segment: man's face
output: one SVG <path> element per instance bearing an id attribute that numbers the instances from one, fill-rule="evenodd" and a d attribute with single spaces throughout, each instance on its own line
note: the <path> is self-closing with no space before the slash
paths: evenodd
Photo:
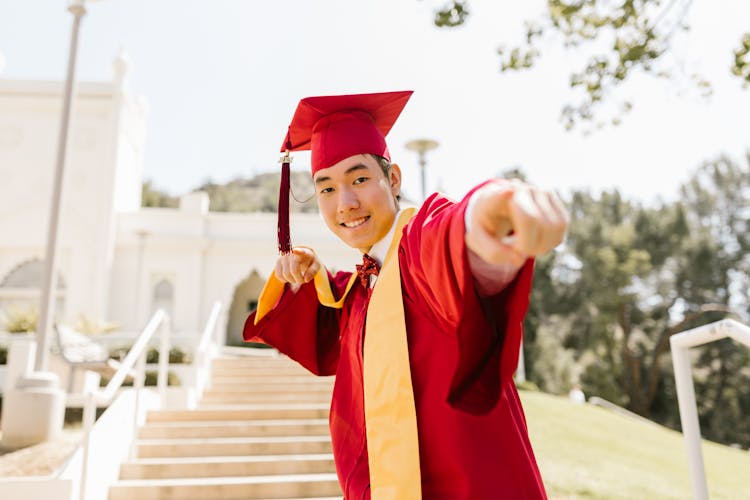
<path id="1" fill-rule="evenodd" d="M 328 228 L 348 245 L 365 252 L 388 233 L 394 221 L 398 208 L 396 197 L 400 191 L 401 174 L 398 166 L 393 164 L 387 178 L 377 161 L 371 155 L 355 155 L 341 161 L 330 167 L 317 171 L 314 176 L 319 208 Z"/>

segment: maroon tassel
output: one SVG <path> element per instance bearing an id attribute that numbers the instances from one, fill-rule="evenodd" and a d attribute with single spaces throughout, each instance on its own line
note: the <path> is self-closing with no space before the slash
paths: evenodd
<path id="1" fill-rule="evenodd" d="M 291 252 L 289 209 L 290 179 L 290 163 L 291 159 L 287 153 L 282 162 L 282 166 L 278 210 L 278 247 L 281 254 L 286 254 Z"/>

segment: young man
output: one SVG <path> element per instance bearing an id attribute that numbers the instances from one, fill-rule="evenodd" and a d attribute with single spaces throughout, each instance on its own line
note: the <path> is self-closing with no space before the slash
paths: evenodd
<path id="1" fill-rule="evenodd" d="M 244 339 L 269 343 L 318 375 L 337 375 L 329 418 L 337 473 L 346 499 L 545 499 L 544 489 L 528 438 L 524 416 L 513 380 L 522 336 L 521 325 L 528 306 L 534 257 L 549 251 L 563 240 L 568 216 L 556 196 L 519 182 L 489 181 L 472 190 L 460 203 L 435 193 L 418 209 L 399 209 L 401 170 L 391 162 L 384 138 L 412 92 L 387 93 L 306 98 L 299 103 L 282 150 L 312 149 L 312 171 L 320 211 L 328 227 L 345 243 L 365 253 L 357 272 L 328 273 L 311 248 L 296 247 L 280 257 L 260 299 L 258 309 L 246 322 Z"/>

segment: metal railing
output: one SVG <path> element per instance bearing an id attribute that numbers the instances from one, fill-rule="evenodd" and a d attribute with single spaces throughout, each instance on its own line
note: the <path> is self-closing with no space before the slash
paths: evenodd
<path id="1" fill-rule="evenodd" d="M 728 337 L 750 347 L 750 327 L 730 319 L 726 319 L 673 335 L 670 341 L 677 390 L 680 418 L 684 437 L 686 442 L 693 494 L 695 500 L 705 500 L 709 498 L 702 452 L 700 431 L 689 352 L 691 348 Z"/>
<path id="2" fill-rule="evenodd" d="M 217 300 L 213 305 L 196 349 L 194 353 L 193 364 L 194 374 L 195 394 L 196 400 L 200 399 L 210 379 L 211 373 L 211 362 L 217 353 L 217 347 L 221 341 L 216 337 L 219 333 L 217 329 L 218 320 L 221 309 L 221 303 Z M 211 341 L 213 337 L 214 342 Z"/>
<path id="3" fill-rule="evenodd" d="M 110 404 L 117 394 L 126 378 L 130 375 L 134 376 L 135 404 L 133 423 L 134 436 L 137 432 L 140 398 L 145 379 L 145 370 L 147 349 L 150 341 L 158 330 L 160 334 L 159 361 L 157 379 L 157 389 L 163 405 L 166 398 L 168 376 L 170 324 L 168 315 L 160 308 L 154 314 L 125 357 L 117 370 L 103 389 L 94 389 L 88 388 L 81 394 L 68 395 L 67 403 L 71 406 L 83 406 L 83 422 L 82 463 L 80 483 L 80 499 L 84 500 L 86 496 L 90 441 L 90 435 L 96 419 L 96 410 L 98 406 L 105 406 Z M 135 449 L 135 440 L 130 444 L 129 455 L 132 459 Z"/>

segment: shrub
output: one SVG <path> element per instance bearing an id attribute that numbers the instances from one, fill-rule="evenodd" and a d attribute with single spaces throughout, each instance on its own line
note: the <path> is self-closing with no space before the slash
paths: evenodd
<path id="1" fill-rule="evenodd" d="M 192 362 L 192 356 L 177 346 L 170 349 L 169 356 L 169 364 L 188 364 Z M 110 358 L 122 361 L 130 350 L 132 346 L 122 346 L 111 349 L 109 353 Z M 153 347 L 148 349 L 146 356 L 146 363 L 151 364 L 157 364 L 159 359 L 159 352 L 158 348 Z"/>
<path id="2" fill-rule="evenodd" d="M 538 386 L 533 382 L 527 380 L 523 382 L 518 382 L 517 381 L 516 386 L 518 390 L 532 391 L 537 392 L 540 390 Z"/>
<path id="3" fill-rule="evenodd" d="M 116 360 L 121 361 L 123 360 L 129 351 L 132 346 L 119 346 L 109 350 L 109 357 Z"/>
<path id="4" fill-rule="evenodd" d="M 89 317 L 85 315 L 81 315 L 76 325 L 76 330 L 82 333 L 89 334 L 98 334 L 110 332 L 116 330 L 120 327 L 120 324 L 116 322 L 108 321 Z"/>
<path id="5" fill-rule="evenodd" d="M 156 386 L 158 379 L 158 372 L 156 371 L 150 370 L 145 372 L 144 386 Z M 179 376 L 175 373 L 169 370 L 167 380 L 167 386 L 178 386 L 182 385 Z M 101 377 L 100 386 L 106 386 L 109 382 L 111 378 L 105 377 Z M 134 385 L 133 380 L 127 380 L 123 382 L 122 386 L 126 387 L 130 387 Z"/>
<path id="6" fill-rule="evenodd" d="M 37 307 L 31 307 L 23 308 L 19 306 L 15 307 L 9 307 L 4 313 L 4 321 L 6 330 L 11 333 L 23 333 L 36 331 L 37 322 L 39 314 Z"/>
<path id="7" fill-rule="evenodd" d="M 178 347 L 172 347 L 169 352 L 169 364 L 186 364 L 192 362 L 191 356 L 180 348 Z M 159 352 L 158 348 L 150 348 L 147 353 L 147 363 L 151 364 L 155 364 L 159 362 Z"/>

